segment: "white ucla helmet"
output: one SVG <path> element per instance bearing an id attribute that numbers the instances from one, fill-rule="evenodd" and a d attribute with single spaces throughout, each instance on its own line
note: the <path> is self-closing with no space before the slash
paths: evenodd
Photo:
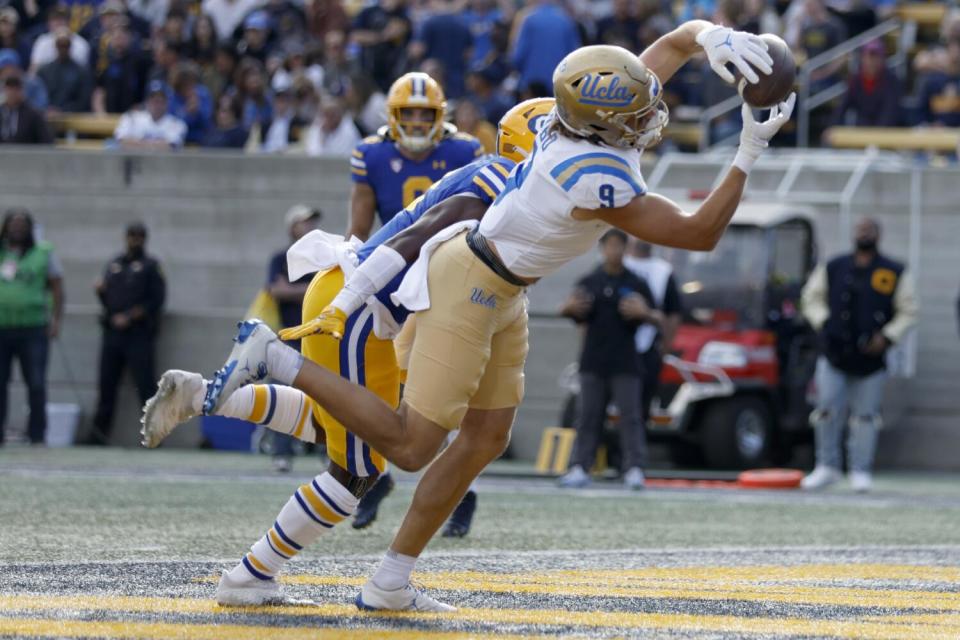
<path id="1" fill-rule="evenodd" d="M 562 125 L 573 133 L 614 147 L 643 149 L 656 143 L 669 119 L 668 107 L 662 102 L 662 86 L 656 75 L 635 55 L 621 47 L 604 45 L 582 47 L 569 54 L 558 64 L 553 76 L 554 93 L 557 103 L 557 116 Z"/>

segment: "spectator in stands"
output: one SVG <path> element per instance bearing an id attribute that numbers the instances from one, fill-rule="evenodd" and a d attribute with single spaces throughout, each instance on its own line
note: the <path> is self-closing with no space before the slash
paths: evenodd
<path id="1" fill-rule="evenodd" d="M 410 47 L 410 60 L 415 62 L 428 58 L 438 59 L 444 61 L 445 75 L 444 93 L 448 99 L 456 100 L 464 94 L 464 80 L 473 40 L 468 24 L 460 14 L 457 4 L 452 0 L 430 0 L 430 14 L 419 28 Z"/>
<path id="2" fill-rule="evenodd" d="M 246 143 L 249 132 L 240 125 L 240 109 L 234 100 L 227 96 L 222 96 L 218 101 L 218 106 L 214 126 L 206 135 L 201 146 L 209 148 L 242 149 Z"/>
<path id="3" fill-rule="evenodd" d="M 131 14 L 147 22 L 150 26 L 152 30 L 159 29 L 162 25 L 169 11 L 171 3 L 170 0 L 127 0 L 127 6 Z"/>
<path id="4" fill-rule="evenodd" d="M 312 0 L 305 4 L 307 31 L 311 37 L 322 42 L 326 39 L 327 34 L 333 32 L 345 32 L 349 27 L 349 19 L 340 0 Z"/>
<path id="5" fill-rule="evenodd" d="M 560 486 L 573 488 L 587 486 L 606 416 L 607 403 L 613 401 L 621 412 L 618 427 L 620 431 L 625 485 L 637 490 L 644 486 L 643 468 L 646 464 L 646 444 L 644 427 L 641 421 L 640 387 L 642 370 L 634 345 L 637 328 L 651 317 L 652 296 L 645 282 L 624 267 L 627 236 L 620 230 L 610 229 L 599 240 L 604 263 L 594 271 L 581 278 L 561 309 L 562 314 L 585 326 L 585 335 L 579 364 L 580 386 L 580 416 L 577 426 L 577 436 L 568 471 L 559 481 Z"/>
<path id="6" fill-rule="evenodd" d="M 154 358 L 156 338 L 166 294 L 166 283 L 158 261 L 146 253 L 147 229 L 143 223 L 135 222 L 126 227 L 126 250 L 108 262 L 102 275 L 94 283 L 95 292 L 101 303 L 102 340 L 99 359 L 98 392 L 97 407 L 87 445 L 108 445 L 112 429 L 117 393 L 125 367 L 129 370 L 136 386 L 141 405 L 157 392 Z"/>
<path id="7" fill-rule="evenodd" d="M 596 43 L 601 44 L 617 44 L 635 52 L 639 52 L 639 37 L 642 24 L 637 17 L 636 0 L 612 0 L 612 12 L 599 20 L 596 25 Z"/>
<path id="8" fill-rule="evenodd" d="M 494 47 L 492 35 L 495 26 L 504 19 L 504 15 L 493 0 L 470 0 L 468 8 L 462 15 L 471 33 L 473 43 L 473 47 L 468 67 L 475 68 L 483 63 L 491 53 Z"/>
<path id="9" fill-rule="evenodd" d="M 539 82 L 548 88 L 552 87 L 553 71 L 562 58 L 582 44 L 576 24 L 564 9 L 554 0 L 526 0 L 530 10 L 516 28 L 518 33 L 512 55 L 512 64 L 520 73 L 519 88 L 523 89 L 532 82 Z"/>
<path id="10" fill-rule="evenodd" d="M 28 104 L 39 111 L 44 111 L 48 105 L 48 95 L 45 84 L 40 79 L 33 75 L 23 73 L 21 60 L 16 52 L 10 49 L 0 50 L 0 81 L 5 80 L 7 76 L 15 75 L 20 78 L 23 84 L 23 89 Z"/>
<path id="11" fill-rule="evenodd" d="M 95 80 L 96 86 L 93 95 L 93 110 L 98 113 L 125 113 L 142 101 L 150 60 L 142 51 L 138 43 L 127 25 L 120 25 L 112 35 L 104 56 L 104 63 Z"/>
<path id="12" fill-rule="evenodd" d="M 275 70 L 271 82 L 275 86 L 277 82 L 287 82 L 292 85 L 296 85 L 301 79 L 313 85 L 314 89 L 319 91 L 322 87 L 324 76 L 324 70 L 321 65 L 314 63 L 308 65 L 304 46 L 299 41 L 291 41 L 283 48 L 283 61 L 281 66 Z"/>
<path id="13" fill-rule="evenodd" d="M 262 66 L 257 61 L 250 59 L 244 59 L 239 65 L 236 73 L 237 79 L 235 90 L 236 96 L 241 106 L 241 121 L 244 128 L 251 129 L 256 124 L 263 126 L 273 118 L 272 103 L 272 97 L 267 89 L 266 82 L 266 75 Z"/>
<path id="14" fill-rule="evenodd" d="M 642 424 L 647 425 L 650 416 L 652 401 L 658 389 L 663 356 L 669 353 L 682 318 L 682 309 L 679 289 L 673 276 L 673 268 L 668 261 L 653 255 L 651 244 L 631 238 L 628 254 L 624 259 L 625 267 L 647 284 L 651 293 L 651 312 L 646 323 L 639 327 L 635 336 L 635 345 L 642 362 L 641 405 Z"/>
<path id="15" fill-rule="evenodd" d="M 147 77 L 148 82 L 159 81 L 166 83 L 171 81 L 173 70 L 181 61 L 181 45 L 175 41 L 163 38 L 156 38 L 153 43 L 153 64 Z"/>
<path id="16" fill-rule="evenodd" d="M 263 0 L 202 0 L 202 12 L 212 18 L 216 28 L 218 39 L 222 41 L 232 38 L 235 30 L 242 22 L 245 16 L 252 11 L 260 7 L 264 4 Z"/>
<path id="17" fill-rule="evenodd" d="M 880 407 L 885 381 L 885 355 L 890 346 L 899 341 L 916 322 L 918 310 L 913 283 L 905 266 L 879 253 L 880 225 L 875 219 L 865 218 L 856 223 L 854 234 L 854 252 L 836 257 L 815 269 L 802 291 L 802 311 L 808 322 L 820 334 L 822 354 L 817 363 L 816 376 L 817 399 L 816 408 L 811 417 L 816 439 L 816 467 L 800 484 L 806 490 L 821 489 L 840 480 L 842 462 L 841 441 L 848 410 L 850 414 L 847 447 L 849 479 L 854 490 L 861 492 L 869 491 L 872 485 L 872 468 L 878 430 L 881 424 Z"/>
<path id="18" fill-rule="evenodd" d="M 323 77 L 322 88 L 324 92 L 334 96 L 344 96 L 351 77 L 360 71 L 357 65 L 346 55 L 346 35 L 341 31 L 329 31 L 324 39 L 323 48 Z M 372 79 L 373 75 L 365 74 Z"/>
<path id="19" fill-rule="evenodd" d="M 874 40 L 865 45 L 861 53 L 859 70 L 850 76 L 846 93 L 835 114 L 836 124 L 866 127 L 892 127 L 900 124 L 900 101 L 902 91 L 899 80 L 886 66 L 886 51 L 882 41 Z"/>
<path id="20" fill-rule="evenodd" d="M 126 8 L 122 0 L 106 0 L 98 7 L 97 16 L 93 18 L 80 30 L 79 34 L 91 47 L 91 65 L 93 65 L 105 44 L 101 42 L 101 38 L 108 37 L 117 27 L 121 21 L 126 21 L 129 25 L 130 19 L 127 15 Z"/>
<path id="21" fill-rule="evenodd" d="M 405 64 L 405 51 L 411 36 L 412 24 L 407 12 L 404 0 L 380 0 L 375 4 L 364 8 L 356 17 L 350 37 L 352 43 L 360 48 L 360 66 L 367 73 L 371 75 L 382 91 L 386 92 L 397 75 L 396 71 Z"/>
<path id="22" fill-rule="evenodd" d="M 304 134 L 306 154 L 313 156 L 330 156 L 348 158 L 356 146 L 362 139 L 359 131 L 351 118 L 345 116 L 345 108 L 342 101 L 333 97 L 327 97 L 323 99 L 317 119 Z"/>
<path id="23" fill-rule="evenodd" d="M 317 114 L 320 101 L 319 94 L 312 83 L 306 77 L 301 77 L 293 80 L 293 93 L 295 113 L 294 123 L 295 127 L 304 128 L 312 124 Z"/>
<path id="24" fill-rule="evenodd" d="M 219 97 L 234 89 L 234 80 L 238 66 L 238 59 L 234 47 L 229 43 L 221 43 L 216 50 L 213 67 L 202 68 L 203 84 L 208 87 L 212 95 Z"/>
<path id="25" fill-rule="evenodd" d="M 19 18 L 16 10 L 9 6 L 0 8 L 0 49 L 9 49 L 16 52 L 21 60 L 28 60 L 30 55 L 31 49 L 29 39 L 23 36 L 18 30 Z"/>
<path id="26" fill-rule="evenodd" d="M 239 58 L 252 58 L 265 65 L 272 47 L 269 42 L 271 26 L 270 16 L 264 10 L 259 10 L 252 13 L 243 22 L 244 29 L 242 38 L 237 42 L 237 53 Z"/>
<path id="27" fill-rule="evenodd" d="M 313 275 L 307 275 L 294 282 L 290 282 L 287 267 L 287 251 L 288 247 L 272 255 L 268 265 L 267 290 L 277 302 L 281 324 L 284 328 L 299 325 L 302 321 L 302 311 L 303 299 Z M 295 204 L 286 212 L 285 221 L 291 245 L 311 231 L 319 227 L 322 217 L 321 210 L 302 204 Z M 273 465 L 276 472 L 288 472 L 292 470 L 293 445 L 294 437 L 272 431 Z M 300 351 L 300 340 L 285 343 Z"/>
<path id="28" fill-rule="evenodd" d="M 212 19 L 209 15 L 204 14 L 197 17 L 193 24 L 192 32 L 186 47 L 188 57 L 194 62 L 201 66 L 212 65 L 215 59 L 218 43 L 215 26 Z"/>
<path id="29" fill-rule="evenodd" d="M 281 83 L 274 83 L 272 118 L 268 123 L 263 124 L 262 135 L 263 139 L 261 150 L 267 153 L 280 153 L 286 151 L 293 139 L 293 125 L 296 115 L 296 111 L 292 89 L 292 81 L 287 78 Z"/>
<path id="30" fill-rule="evenodd" d="M 17 358 L 27 390 L 29 411 L 28 436 L 31 444 L 43 444 L 46 428 L 46 369 L 49 340 L 58 336 L 63 314 L 62 267 L 50 244 L 38 239 L 30 212 L 21 208 L 13 208 L 6 211 L 0 231 L 0 446 L 3 445 L 7 413 L 8 391 L 13 359 Z"/>
<path id="31" fill-rule="evenodd" d="M 473 103 L 480 109 L 483 119 L 491 123 L 498 122 L 507 111 L 513 106 L 513 102 L 500 89 L 488 66 L 470 72 L 467 77 L 467 84 L 468 92 L 466 98 Z"/>
<path id="32" fill-rule="evenodd" d="M 49 102 L 47 112 L 87 112 L 91 110 L 92 79 L 90 72 L 86 67 L 78 65 L 70 56 L 70 46 L 71 34 L 68 29 L 64 28 L 56 33 L 57 59 L 39 69 L 38 76 L 44 83 L 47 89 Z"/>
<path id="33" fill-rule="evenodd" d="M 144 109 L 128 111 L 121 117 L 114 135 L 121 148 L 126 149 L 168 150 L 183 147 L 188 127 L 182 120 L 168 113 L 167 87 L 164 83 L 155 80 L 149 84 Z"/>
<path id="34" fill-rule="evenodd" d="M 920 79 L 919 102 L 922 124 L 952 127 L 960 126 L 960 38 L 953 38 L 946 43 L 946 65 L 942 71 L 933 71 L 926 74 Z"/>
<path id="35" fill-rule="evenodd" d="M 794 50 L 800 52 L 802 59 L 810 59 L 842 43 L 847 37 L 843 23 L 829 12 L 823 0 L 802 0 L 802 9 L 794 20 L 795 24 L 796 40 L 788 42 Z M 812 92 L 823 88 L 836 80 L 837 75 L 844 64 L 844 60 L 839 60 L 833 64 L 821 68 L 812 73 L 813 85 Z"/>
<path id="36" fill-rule="evenodd" d="M 283 45 L 293 42 L 302 42 L 306 34 L 306 21 L 304 12 L 301 6 L 289 0 L 268 0 L 262 10 L 267 15 L 273 34 L 274 39 L 276 43 Z"/>
<path id="37" fill-rule="evenodd" d="M 387 124 L 387 115 L 386 97 L 369 76 L 357 73 L 351 76 L 344 99 L 352 117 L 363 137 L 375 134 L 379 128 Z"/>
<path id="38" fill-rule="evenodd" d="M 478 139 L 486 153 L 496 153 L 496 144 L 497 130 L 496 126 L 485 120 L 477 106 L 470 99 L 463 99 L 458 102 L 454 111 L 454 125 L 462 132 L 469 133 Z"/>
<path id="39" fill-rule="evenodd" d="M 196 64 L 192 62 L 185 62 L 177 65 L 173 70 L 171 76 L 171 85 L 168 89 L 168 113 L 183 121 L 187 125 L 186 143 L 198 143 L 203 139 L 213 120 L 213 100 L 207 88 L 200 83 L 200 72 Z"/>
<path id="40" fill-rule="evenodd" d="M 940 44 L 917 52 L 913 60 L 913 70 L 918 75 L 935 71 L 946 71 L 948 64 L 948 57 L 946 44 L 953 39 L 960 39 L 960 11 L 953 9 L 945 16 L 940 29 Z"/>
<path id="41" fill-rule="evenodd" d="M 36 39 L 32 48 L 30 66 L 31 71 L 35 71 L 46 64 L 55 60 L 57 56 L 55 41 L 55 34 L 65 28 L 69 28 L 69 12 L 64 6 L 59 5 L 48 11 L 47 26 L 47 32 L 42 34 Z M 78 34 L 71 32 L 71 42 L 70 55 L 80 66 L 88 66 L 90 54 L 89 44 Z"/>
<path id="42" fill-rule="evenodd" d="M 53 144 L 53 137 L 43 114 L 28 103 L 25 95 L 23 78 L 20 70 L 5 74 L 3 81 L 3 102 L 0 106 L 0 144 Z"/>

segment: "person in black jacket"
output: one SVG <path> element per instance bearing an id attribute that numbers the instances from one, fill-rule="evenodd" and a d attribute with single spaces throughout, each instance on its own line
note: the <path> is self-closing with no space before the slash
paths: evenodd
<path id="1" fill-rule="evenodd" d="M 880 407 L 885 381 L 885 355 L 890 346 L 899 341 L 916 322 L 918 312 L 913 283 L 904 265 L 879 253 L 880 225 L 875 219 L 863 218 L 855 226 L 855 249 L 853 253 L 841 255 L 814 270 L 802 292 L 803 315 L 820 334 L 822 355 L 818 361 L 816 372 L 817 403 L 810 420 L 815 430 L 816 444 L 816 469 L 801 482 L 801 487 L 808 490 L 821 489 L 839 480 L 842 463 L 841 440 L 848 411 L 850 415 L 847 447 L 851 486 L 857 491 L 864 492 L 872 487 L 872 467 L 878 429 L 881 425 Z"/>
<path id="2" fill-rule="evenodd" d="M 26 101 L 22 75 L 17 71 L 6 76 L 3 82 L 4 88 L 4 101 L 0 109 L 0 143 L 15 144 L 52 144 L 53 138 L 44 116 Z"/>
<path id="3" fill-rule="evenodd" d="M 621 230 L 611 229 L 599 239 L 604 262 L 596 270 L 582 278 L 561 309 L 562 314 L 585 326 L 586 331 L 579 365 L 580 385 L 580 418 L 577 425 L 577 436 L 568 471 L 559 481 L 560 486 L 572 488 L 582 487 L 589 483 L 589 471 L 593 464 L 605 420 L 608 398 L 614 402 L 620 411 L 619 423 L 625 485 L 638 490 L 644 486 L 643 468 L 646 463 L 646 446 L 644 426 L 641 419 L 641 388 L 642 364 L 635 348 L 636 329 L 644 322 L 653 321 L 659 312 L 653 310 L 653 297 L 647 284 L 623 265 L 628 237 Z"/>
<path id="4" fill-rule="evenodd" d="M 900 101 L 903 92 L 898 79 L 886 66 L 886 52 L 884 44 L 879 39 L 865 44 L 861 57 L 859 70 L 848 78 L 848 89 L 834 115 L 836 124 L 864 127 L 891 127 L 898 126 L 902 120 Z"/>
<path id="5" fill-rule="evenodd" d="M 157 392 L 154 359 L 155 341 L 160 317 L 165 298 L 166 286 L 159 262 L 145 253 L 147 230 L 143 223 L 134 223 L 127 226 L 126 237 L 127 250 L 108 263 L 102 277 L 95 282 L 95 289 L 103 308 L 102 320 L 103 332 L 99 366 L 99 396 L 92 433 L 87 444 L 106 445 L 111 433 L 117 393 L 124 367 L 129 367 L 142 404 Z"/>

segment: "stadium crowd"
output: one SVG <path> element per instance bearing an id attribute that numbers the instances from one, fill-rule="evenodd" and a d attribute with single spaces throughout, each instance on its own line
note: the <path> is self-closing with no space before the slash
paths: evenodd
<path id="1" fill-rule="evenodd" d="M 492 149 L 496 121 L 518 100 L 548 94 L 552 69 L 565 54 L 582 44 L 605 43 L 640 51 L 683 19 L 700 17 L 745 31 L 781 33 L 801 60 L 817 55 L 889 16 L 895 7 L 891 0 L 851 3 L 835 0 L 685 0 L 671 4 L 660 0 L 202 0 L 76 0 L 63 4 L 42 0 L 9 0 L 0 10 L 0 78 L 5 99 L 0 112 L 0 142 L 49 143 L 54 139 L 46 120 L 72 113 L 123 114 L 114 133 L 117 146 L 126 148 L 199 146 L 273 153 L 290 151 L 347 156 L 358 141 L 385 124 L 385 95 L 393 79 L 410 70 L 424 70 L 444 86 L 454 123 Z M 818 119 L 821 124 L 893 125 L 936 124 L 956 127 L 960 119 L 960 19 L 948 13 L 939 42 L 918 52 L 908 86 L 883 63 L 889 47 L 880 40 L 863 47 L 856 60 L 825 67 L 813 77 L 813 89 L 847 78 L 849 92 Z M 688 113 L 734 94 L 731 87 L 692 64 L 669 85 L 668 103 L 681 120 Z M 717 122 L 714 138 L 738 129 L 739 112 L 734 111 L 729 122 Z"/>

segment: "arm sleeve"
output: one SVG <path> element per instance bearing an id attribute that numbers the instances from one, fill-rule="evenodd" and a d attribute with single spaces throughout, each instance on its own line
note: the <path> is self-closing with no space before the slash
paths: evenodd
<path id="1" fill-rule="evenodd" d="M 915 293 L 915 288 L 912 277 L 905 269 L 901 274 L 894 297 L 894 317 L 883 327 L 882 332 L 885 337 L 893 343 L 899 342 L 909 329 L 916 325 L 919 308 Z"/>
<path id="2" fill-rule="evenodd" d="M 812 273 L 802 290 L 801 297 L 802 312 L 808 323 L 817 331 L 821 329 L 829 317 L 830 313 L 827 301 L 827 291 L 828 285 L 825 265 L 818 265 Z"/>
<path id="3" fill-rule="evenodd" d="M 367 161 L 368 157 L 368 147 L 363 144 L 359 144 L 352 153 L 350 159 L 351 177 L 352 181 L 356 183 L 369 184 Z"/>

